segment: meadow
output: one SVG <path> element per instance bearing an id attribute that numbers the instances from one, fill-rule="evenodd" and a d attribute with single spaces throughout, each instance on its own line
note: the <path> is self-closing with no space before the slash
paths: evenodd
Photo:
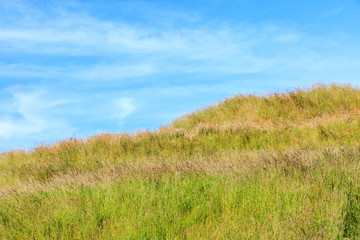
<path id="1" fill-rule="evenodd" d="M 265 96 L 251 95 L 236 95 L 216 104 L 181 117 L 155 131 L 141 131 L 134 133 L 102 134 L 83 139 L 66 139 L 49 146 L 39 146 L 32 151 L 14 150 L 0 155 L 0 239 L 360 239 L 360 89 L 349 85 L 329 84 L 318 84 L 308 88 L 299 88 L 285 93 L 272 93 Z"/>

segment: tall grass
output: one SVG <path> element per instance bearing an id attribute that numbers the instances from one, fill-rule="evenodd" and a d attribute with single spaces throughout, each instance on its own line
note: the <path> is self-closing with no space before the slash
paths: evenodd
<path id="1" fill-rule="evenodd" d="M 330 84 L 332 85 L 317 85 L 307 89 L 297 89 L 292 92 L 271 94 L 267 96 L 241 95 L 235 96 L 213 106 L 185 116 L 156 131 L 148 131 L 131 134 L 103 134 L 84 139 L 67 139 L 50 146 L 40 146 L 32 151 L 15 150 L 0 155 L 0 239 L 327 239 L 360 238 L 360 143 L 360 90 L 351 86 Z"/>
<path id="2" fill-rule="evenodd" d="M 317 84 L 312 87 L 307 89 L 303 89 L 299 88 L 294 91 L 287 93 L 274 93 L 264 97 L 251 95 L 237 95 L 206 109 L 201 110 L 184 116 L 172 123 L 172 127 L 190 129 L 201 123 L 221 123 L 229 121 L 242 122 L 252 122 L 260 124 L 268 122 L 278 123 L 285 120 L 294 121 L 308 120 L 316 117 L 327 116 L 334 114 L 346 112 L 358 112 L 360 105 L 360 90 L 349 85 L 338 85 L 334 84 L 326 85 Z"/>

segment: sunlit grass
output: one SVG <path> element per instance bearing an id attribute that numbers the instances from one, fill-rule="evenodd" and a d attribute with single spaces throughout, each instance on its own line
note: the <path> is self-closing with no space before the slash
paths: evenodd
<path id="1" fill-rule="evenodd" d="M 134 134 L 103 134 L 84 139 L 68 139 L 49 146 L 40 146 L 31 152 L 16 150 L 2 154 L 0 160 L 0 239 L 187 239 L 339 239 L 360 237 L 360 89 L 332 84 L 265 96 L 239 95 L 228 99 L 209 108 L 187 115 L 156 131 L 138 132 Z"/>

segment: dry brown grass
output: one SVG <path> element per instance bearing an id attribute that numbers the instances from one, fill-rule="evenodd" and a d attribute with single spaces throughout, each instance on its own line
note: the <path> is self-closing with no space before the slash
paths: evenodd
<path id="1" fill-rule="evenodd" d="M 263 174 L 267 172 L 278 171 L 291 175 L 297 172 L 304 176 L 315 169 L 326 169 L 333 168 L 343 169 L 354 163 L 357 157 L 360 157 L 360 146 L 355 147 L 337 148 L 326 148 L 314 150 L 306 149 L 294 149 L 286 151 L 264 151 L 248 152 L 228 151 L 220 152 L 213 156 L 196 156 L 186 159 L 175 159 L 165 162 L 160 159 L 153 158 L 139 159 L 138 161 L 118 164 L 108 164 L 99 169 L 81 172 L 69 170 L 42 181 L 35 178 L 29 178 L 25 180 L 13 182 L 11 186 L 4 186 L 0 191 L 0 198 L 15 194 L 22 194 L 31 193 L 39 191 L 48 191 L 54 188 L 75 188 L 79 186 L 98 186 L 120 182 L 129 177 L 134 177 L 144 179 L 157 179 L 166 176 L 187 176 L 191 175 L 210 176 L 235 174 L 238 177 L 245 177 L 254 174 Z"/>

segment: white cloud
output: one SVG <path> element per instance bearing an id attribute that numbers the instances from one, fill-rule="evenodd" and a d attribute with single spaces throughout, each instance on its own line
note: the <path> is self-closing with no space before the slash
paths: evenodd
<path id="1" fill-rule="evenodd" d="M 71 81 L 99 81 L 110 80 L 114 81 L 163 73 L 219 74 L 244 74 L 276 71 L 277 68 L 287 72 L 299 68 L 304 72 L 322 71 L 326 72 L 332 70 L 334 65 L 340 68 L 354 62 L 358 65 L 360 61 L 354 52 L 343 52 L 341 47 L 333 48 L 334 39 L 326 39 L 320 36 L 314 36 L 291 29 L 270 24 L 262 26 L 236 25 L 190 26 L 180 28 L 172 26 L 153 26 L 101 20 L 63 10 L 62 14 L 56 15 L 44 22 L 41 18 L 41 14 L 36 14 L 29 23 L 22 21 L 11 24 L 0 24 L 0 53 L 13 53 L 42 55 L 53 59 L 65 57 L 82 57 L 101 58 L 101 60 L 86 64 L 74 61 L 72 65 L 59 61 L 55 61 L 57 65 L 51 65 L 44 63 L 33 65 L 28 63 L 4 64 L 0 65 L 0 76 L 14 76 L 47 77 Z M 339 63 L 336 56 L 339 51 L 343 56 L 344 64 Z M 328 53 L 335 53 L 331 57 Z M 24 15 L 28 16 L 21 10 Z"/>
<path id="2" fill-rule="evenodd" d="M 155 67 L 151 65 L 145 65 L 147 64 L 139 65 L 129 65 L 125 66 L 120 64 L 113 64 L 109 65 L 103 64 L 96 65 L 95 67 L 88 67 L 87 69 L 81 70 L 78 72 L 74 73 L 73 77 L 80 79 L 103 80 L 118 80 L 135 77 L 139 77 L 153 74 L 157 71 Z"/>
<path id="3" fill-rule="evenodd" d="M 125 97 L 123 98 L 119 98 L 114 100 L 113 103 L 113 114 L 112 116 L 118 120 L 121 121 L 130 115 L 134 113 L 136 109 L 133 98 L 129 98 Z"/>
<path id="4" fill-rule="evenodd" d="M 295 32 L 277 27 L 261 29 L 244 25 L 230 26 L 219 25 L 210 27 L 204 26 L 191 26 L 179 28 L 172 26 L 151 26 L 131 24 L 117 21 L 106 21 L 84 16 L 69 13 L 62 15 L 56 16 L 44 22 L 40 17 L 34 17 L 29 25 L 25 22 L 0 26 L 0 52 L 20 52 L 24 54 L 37 54 L 56 57 L 69 56 L 86 56 L 107 58 L 114 60 L 85 66 L 76 66 L 58 70 L 46 65 L 47 71 L 39 71 L 33 66 L 26 67 L 21 65 L 8 67 L 3 71 L 9 75 L 23 73 L 23 74 L 36 75 L 50 71 L 56 76 L 66 77 L 59 72 L 69 73 L 68 77 L 89 79 L 110 80 L 144 76 L 164 72 L 208 72 L 249 73 L 263 71 L 272 67 L 273 60 L 262 54 L 255 53 L 256 49 L 260 49 L 272 45 L 277 48 L 284 43 L 293 43 L 299 40 L 299 35 Z M 14 67 L 18 67 L 21 71 L 16 71 Z M 118 62 L 127 62 L 122 64 Z"/>
<path id="5" fill-rule="evenodd" d="M 65 97 L 55 89 L 46 89 L 32 88 L 21 86 L 13 86 L 5 91 L 9 97 L 3 98 L 0 104 L 0 137 L 8 141 L 21 140 L 39 141 L 58 140 L 63 137 L 67 137 L 76 134 L 93 134 L 92 129 L 101 128 L 105 122 L 111 129 L 115 129 L 120 125 L 124 124 L 124 120 L 135 112 L 137 108 L 134 98 L 128 97 L 115 97 L 121 92 L 111 91 L 112 92 L 98 93 L 95 97 L 92 93 L 82 92 L 69 92 Z M 91 132 L 86 132 L 81 126 L 87 125 Z"/>
<path id="6" fill-rule="evenodd" d="M 296 70 L 311 74 L 315 71 L 324 72 L 339 70 L 344 67 L 349 68 L 360 63 L 358 55 L 353 51 L 344 51 L 342 44 L 331 38 L 325 39 L 319 36 L 312 36 L 290 29 L 272 25 L 260 27 L 240 26 L 227 27 L 219 25 L 212 28 L 202 27 L 191 27 L 179 29 L 171 28 L 158 29 L 154 28 L 73 16 L 69 19 L 60 19 L 49 22 L 43 26 L 39 23 L 35 27 L 29 28 L 19 25 L 0 30 L 0 52 L 17 52 L 26 53 L 30 56 L 34 53 L 54 58 L 59 57 L 82 57 L 86 56 L 104 59 L 100 61 L 87 64 L 76 62 L 70 65 L 59 61 L 54 65 L 43 64 L 33 65 L 27 63 L 7 64 L 0 64 L 0 76 L 12 76 L 45 77 L 62 80 L 75 81 L 116 81 L 164 73 L 173 73 L 210 74 L 214 73 L 227 74 L 244 74 L 265 72 L 272 73 L 280 71 L 289 72 Z M 356 71 L 356 67 L 352 67 L 350 71 Z M 342 62 L 338 61 L 341 54 Z"/>
<path id="7" fill-rule="evenodd" d="M 322 18 L 323 18 L 339 14 L 341 12 L 345 9 L 345 6 L 340 6 L 342 7 L 339 7 L 324 13 L 319 16 Z"/>
<path id="8" fill-rule="evenodd" d="M 9 64 L 1 63 L 0 61 L 0 76 L 5 77 L 24 77 L 28 78 L 41 77 L 62 77 L 66 71 L 70 70 L 63 67 L 51 67 L 39 65 L 29 64 Z"/>
<path id="9" fill-rule="evenodd" d="M 0 113 L 3 112 L 0 116 L 0 137 L 7 138 L 17 137 L 24 138 L 31 134 L 36 134 L 43 133 L 47 131 L 60 132 L 67 133 L 71 132 L 72 128 L 69 124 L 61 119 L 59 119 L 52 115 L 54 112 L 54 108 L 67 103 L 67 100 L 53 100 L 47 96 L 46 96 L 44 92 L 37 90 L 20 90 L 16 88 L 9 91 L 13 97 L 0 107 Z"/>
<path id="10" fill-rule="evenodd" d="M 299 38 L 297 34 L 280 29 L 275 33 L 260 29 L 248 29 L 239 27 L 232 29 L 220 26 L 216 28 L 155 29 L 110 22 L 103 22 L 93 19 L 80 19 L 76 18 L 65 24 L 60 21 L 51 22 L 46 26 L 38 26 L 32 29 L 23 28 L 15 29 L 0 29 L 0 41 L 4 47 L 1 51 L 19 51 L 30 54 L 41 54 L 47 56 L 92 56 L 107 57 L 115 60 L 88 66 L 59 67 L 46 66 L 44 70 L 39 70 L 40 66 L 26 66 L 21 65 L 1 66 L 0 75 L 21 75 L 37 76 L 41 75 L 54 77 L 58 76 L 65 77 L 63 73 L 68 73 L 68 77 L 80 79 L 110 80 L 144 76 L 164 72 L 211 72 L 246 73 L 257 72 L 272 68 L 274 60 L 254 49 L 261 49 L 270 44 L 277 48 L 279 44 L 296 42 Z M 120 64 L 126 60 L 129 62 Z"/>

